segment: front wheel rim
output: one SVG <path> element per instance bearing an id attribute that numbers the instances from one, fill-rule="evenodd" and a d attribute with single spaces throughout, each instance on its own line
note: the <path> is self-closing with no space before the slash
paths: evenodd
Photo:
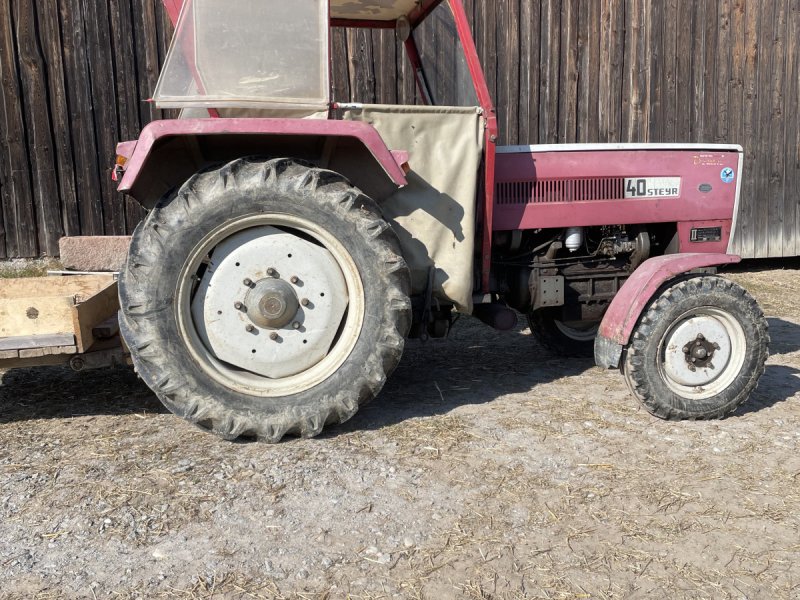
<path id="1" fill-rule="evenodd" d="M 728 312 L 716 307 L 702 307 L 687 312 L 679 317 L 660 340 L 657 359 L 660 376 L 671 391 L 686 399 L 701 400 L 717 396 L 729 388 L 739 375 L 745 363 L 747 342 L 743 327 L 735 317 Z"/>
<path id="2" fill-rule="evenodd" d="M 247 215 L 222 224 L 204 237 L 189 254 L 179 275 L 176 295 L 175 314 L 179 332 L 192 357 L 204 373 L 220 384 L 236 392 L 261 397 L 282 397 L 302 392 L 317 386 L 335 373 L 353 352 L 364 323 L 366 302 L 363 285 L 357 265 L 348 250 L 329 232 L 312 221 L 293 215 L 282 213 Z M 209 263 L 209 258 L 225 241 L 257 228 L 276 228 L 325 249 L 331 256 L 340 270 L 344 281 L 347 307 L 341 322 L 329 325 L 336 328 L 335 338 L 325 357 L 300 373 L 277 377 L 268 377 L 222 360 L 208 344 L 208 338 L 203 331 L 205 324 L 197 322 L 197 310 L 193 303 L 203 281 L 203 274 Z M 284 324 L 282 319 L 277 323 L 248 319 L 245 311 L 241 328 L 236 330 L 236 335 L 259 334 L 262 343 L 276 343 L 292 334 L 293 325 L 298 325 L 291 319 Z M 252 287 L 269 277 L 266 272 L 272 261 L 267 256 L 261 265 L 263 278 L 255 281 L 258 276 L 247 276 L 253 279 Z M 241 311 L 240 303 L 232 296 L 226 310 Z M 277 333 L 278 340 L 269 339 Z"/>

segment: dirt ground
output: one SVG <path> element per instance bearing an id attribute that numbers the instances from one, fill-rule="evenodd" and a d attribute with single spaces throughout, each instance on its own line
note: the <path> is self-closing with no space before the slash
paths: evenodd
<path id="1" fill-rule="evenodd" d="M 541 350 L 526 330 L 500 335 L 469 319 L 462 320 L 446 343 L 412 344 L 381 396 L 348 423 L 314 440 L 291 440 L 275 446 L 225 443 L 166 413 L 129 369 L 77 374 L 58 368 L 5 372 L 0 387 L 0 598 L 424 598 L 432 600 L 455 598 L 799 598 L 800 590 L 800 266 L 796 261 L 729 275 L 757 295 L 768 315 L 773 343 L 768 368 L 750 403 L 723 421 L 671 423 L 656 420 L 638 406 L 618 374 L 597 369 L 590 361 L 561 360 Z"/>

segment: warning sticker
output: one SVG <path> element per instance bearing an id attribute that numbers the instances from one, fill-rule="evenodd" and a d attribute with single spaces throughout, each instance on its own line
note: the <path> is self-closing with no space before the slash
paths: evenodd
<path id="1" fill-rule="evenodd" d="M 721 179 L 723 182 L 728 184 L 733 182 L 735 178 L 735 173 L 733 168 L 727 167 L 722 170 L 721 175 Z"/>

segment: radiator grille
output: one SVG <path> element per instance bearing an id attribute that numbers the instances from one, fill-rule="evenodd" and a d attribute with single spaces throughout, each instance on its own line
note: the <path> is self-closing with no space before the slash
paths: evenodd
<path id="1" fill-rule="evenodd" d="M 497 182 L 495 204 L 504 205 L 532 204 L 625 199 L 624 178 L 593 178 L 589 179 L 563 179 L 509 182 Z"/>

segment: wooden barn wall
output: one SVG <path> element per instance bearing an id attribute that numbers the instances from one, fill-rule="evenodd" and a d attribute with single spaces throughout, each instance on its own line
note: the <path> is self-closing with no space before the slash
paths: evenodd
<path id="1" fill-rule="evenodd" d="M 58 255 L 58 239 L 64 235 L 116 235 L 131 231 L 143 214 L 137 204 L 118 195 L 109 177 L 118 140 L 135 139 L 143 126 L 161 114 L 145 101 L 154 87 L 171 30 L 159 0 L 0 0 L 0 201 L 0 257 L 29 257 Z"/>
<path id="2" fill-rule="evenodd" d="M 740 143 L 747 153 L 736 250 L 749 258 L 800 254 L 800 129 L 797 117 L 800 100 L 800 0 L 465 0 L 489 83 L 498 107 L 503 143 L 612 142 L 624 141 Z M 57 239 L 62 236 L 129 233 L 143 214 L 135 204 L 115 194 L 109 175 L 116 141 L 134 138 L 143 125 L 160 115 L 146 100 L 152 91 L 171 30 L 159 0 L 0 0 L 0 257 L 27 257 L 57 254 Z M 336 100 L 411 104 L 416 100 L 411 71 L 391 31 L 335 30 L 333 82 Z M 433 50 L 445 36 L 428 35 L 423 43 Z"/>

